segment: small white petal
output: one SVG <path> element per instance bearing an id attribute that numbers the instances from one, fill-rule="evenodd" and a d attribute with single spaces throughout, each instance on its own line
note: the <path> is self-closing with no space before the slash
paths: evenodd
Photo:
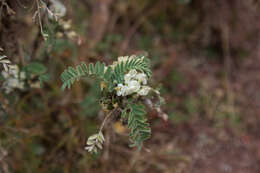
<path id="1" fill-rule="evenodd" d="M 60 17 L 62 17 L 66 15 L 67 10 L 65 6 L 58 0 L 52 0 L 52 4 L 50 8 L 55 14 L 56 15 Z M 49 18 L 53 18 L 53 14 L 51 12 L 47 13 L 49 14 Z"/>
<path id="2" fill-rule="evenodd" d="M 7 77 L 8 79 L 10 75 L 5 71 L 2 71 L 2 76 L 6 79 Z"/>
<path id="3" fill-rule="evenodd" d="M 91 135 L 88 139 L 89 140 L 93 140 L 97 138 L 98 134 L 93 134 L 95 135 Z"/>
<path id="4" fill-rule="evenodd" d="M 10 60 L 6 59 L 2 60 L 1 59 L 1 63 L 10 64 L 12 62 Z"/>
<path id="5" fill-rule="evenodd" d="M 4 70 L 7 71 L 8 71 L 8 68 L 6 64 L 3 64 Z"/>
<path id="6" fill-rule="evenodd" d="M 127 73 L 133 77 L 136 75 L 137 75 L 137 71 L 134 69 L 131 70 Z"/>
<path id="7" fill-rule="evenodd" d="M 147 84 L 147 78 L 146 74 L 142 73 L 140 73 L 136 75 L 135 78 L 137 80 L 141 83 L 145 85 Z"/>
<path id="8" fill-rule="evenodd" d="M 106 65 L 104 68 L 104 73 L 107 71 L 108 67 Z"/>
<path id="9" fill-rule="evenodd" d="M 135 80 L 131 80 L 131 82 L 130 80 L 126 89 L 127 95 L 129 95 L 138 91 L 140 88 L 141 87 L 139 82 Z"/>
<path id="10" fill-rule="evenodd" d="M 20 77 L 23 81 L 26 77 L 25 74 L 25 72 L 20 72 Z"/>
<path id="11" fill-rule="evenodd" d="M 148 94 L 151 88 L 147 86 L 143 86 L 138 92 L 139 95 L 144 96 Z"/>
<path id="12" fill-rule="evenodd" d="M 133 77 L 129 74 L 126 74 L 124 77 L 125 83 L 128 83 L 132 78 Z"/>

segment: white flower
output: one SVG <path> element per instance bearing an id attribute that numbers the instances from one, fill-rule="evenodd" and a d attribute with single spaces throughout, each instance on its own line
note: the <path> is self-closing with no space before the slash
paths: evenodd
<path id="1" fill-rule="evenodd" d="M 151 88 L 147 86 L 143 86 L 138 92 L 139 95 L 144 96 L 148 94 Z"/>
<path id="2" fill-rule="evenodd" d="M 126 74 L 124 77 L 125 84 L 126 83 L 128 83 L 132 78 L 133 77 L 129 74 Z"/>
<path id="3" fill-rule="evenodd" d="M 20 78 L 21 80 L 25 80 L 26 78 L 25 72 L 21 71 L 23 72 L 20 72 Z"/>
<path id="4" fill-rule="evenodd" d="M 123 86 L 123 84 L 118 84 L 118 86 L 114 89 L 117 91 L 117 95 L 120 96 L 122 95 L 121 89 Z"/>
<path id="5" fill-rule="evenodd" d="M 129 83 L 132 79 L 134 79 L 137 74 L 137 72 L 134 68 L 133 70 L 130 70 L 124 77 L 125 83 Z"/>
<path id="6" fill-rule="evenodd" d="M 16 88 L 20 89 L 24 89 L 24 82 L 18 80 L 20 79 L 17 78 L 11 78 L 7 79 L 4 83 L 3 88 L 4 86 L 5 91 L 7 94 L 14 90 Z"/>
<path id="7" fill-rule="evenodd" d="M 5 90 L 5 91 L 7 94 L 11 92 L 16 88 L 20 89 L 24 89 L 25 82 L 24 84 L 25 76 L 25 72 L 20 72 L 19 67 L 16 65 L 10 65 L 9 68 L 8 72 L 3 71 L 2 74 L 2 75 L 5 79 L 4 84 L 3 82 L 3 87 Z M 20 79 L 19 76 L 19 72 L 20 74 Z"/>
<path id="8" fill-rule="evenodd" d="M 3 77 L 3 78 L 7 79 L 10 75 L 5 71 L 1 71 L 3 72 L 1 73 Z"/>
<path id="9" fill-rule="evenodd" d="M 63 4 L 58 0 L 51 0 L 52 4 L 50 8 L 52 11 L 52 12 L 47 13 L 49 14 L 49 18 L 53 18 L 53 13 L 56 13 L 54 14 L 60 17 L 64 17 L 66 14 L 67 10 L 64 4 Z"/>
<path id="10" fill-rule="evenodd" d="M 122 96 L 130 95 L 128 94 L 128 90 L 127 86 L 123 86 L 121 89 Z"/>
<path id="11" fill-rule="evenodd" d="M 125 96 L 126 94 L 127 87 L 122 84 L 118 84 L 117 88 L 116 86 L 117 95 L 120 96 Z"/>
<path id="12" fill-rule="evenodd" d="M 71 31 L 67 33 L 68 38 L 70 39 L 74 39 L 77 35 L 75 31 Z"/>
<path id="13" fill-rule="evenodd" d="M 9 68 L 8 74 L 9 72 L 9 74 L 15 76 L 13 77 L 18 78 L 19 71 L 19 67 L 16 65 L 10 65 Z"/>
<path id="14" fill-rule="evenodd" d="M 147 84 L 147 78 L 146 74 L 142 73 L 140 73 L 136 75 L 135 78 L 135 79 L 139 80 L 137 81 L 145 85 Z"/>
<path id="15" fill-rule="evenodd" d="M 118 63 L 117 61 L 114 61 L 112 65 L 110 65 L 110 66 L 113 70 Z"/>
<path id="16" fill-rule="evenodd" d="M 23 89 L 24 87 L 24 86 L 23 82 L 20 82 L 19 79 L 15 78 L 11 78 L 7 80 L 7 86 L 12 88 L 16 88 Z"/>
<path id="17" fill-rule="evenodd" d="M 106 65 L 104 68 L 104 73 L 107 71 L 108 67 Z"/>
<path id="18" fill-rule="evenodd" d="M 139 91 L 140 87 L 141 87 L 139 82 L 135 80 L 132 80 L 128 82 L 127 85 L 119 84 L 118 85 L 115 89 L 117 91 L 117 95 L 119 96 L 123 96 L 130 95 Z"/>
<path id="19" fill-rule="evenodd" d="M 127 73 L 129 74 L 133 77 L 135 77 L 137 75 L 137 71 L 134 69 L 131 70 Z"/>
<path id="20" fill-rule="evenodd" d="M 140 73 L 136 71 L 138 70 L 133 69 L 128 72 L 128 73 L 124 75 L 124 83 L 118 84 L 118 85 L 115 89 L 117 93 L 118 96 L 123 96 L 130 95 L 136 93 L 139 95 L 143 95 L 141 96 L 147 95 L 151 88 L 147 86 L 143 86 L 147 84 L 148 77 L 147 76 L 145 73 Z M 124 63 L 129 60 L 131 60 L 137 58 L 136 56 L 120 56 L 122 57 L 118 57 L 118 61 L 114 62 L 111 66 L 113 68 L 119 63 L 123 62 Z M 143 57 L 139 59 L 141 60 L 145 57 Z"/>
<path id="21" fill-rule="evenodd" d="M 40 82 L 38 80 L 37 82 L 31 83 L 30 86 L 32 88 L 41 88 Z"/>
<path id="22" fill-rule="evenodd" d="M 126 88 L 127 95 L 129 95 L 138 91 L 140 88 L 141 87 L 139 82 L 135 80 L 132 80 L 128 82 L 127 85 L 127 90 Z"/>

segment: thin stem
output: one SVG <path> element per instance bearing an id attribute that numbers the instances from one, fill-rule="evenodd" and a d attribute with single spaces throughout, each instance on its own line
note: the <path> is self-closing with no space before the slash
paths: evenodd
<path id="1" fill-rule="evenodd" d="M 5 1 L 6 0 L 1 0 L 0 3 L 1 1 L 0 14 L 0 30 L 2 27 L 1 28 L 2 22 L 1 23 L 2 20 L 2 14 L 3 8 Z"/>
<path id="2" fill-rule="evenodd" d="M 37 13 L 39 22 L 40 28 L 41 33 L 44 39 L 46 40 L 45 35 L 43 31 L 41 17 L 40 9 L 41 9 L 39 2 L 39 0 L 36 0 L 37 8 Z"/>
<path id="3" fill-rule="evenodd" d="M 117 109 L 118 108 L 114 108 L 105 118 L 104 121 L 103 121 L 99 131 L 100 133 L 104 127 L 105 124 L 108 119 Z"/>

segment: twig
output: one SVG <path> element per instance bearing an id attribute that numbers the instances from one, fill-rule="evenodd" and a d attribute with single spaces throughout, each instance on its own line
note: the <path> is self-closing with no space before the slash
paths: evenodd
<path id="1" fill-rule="evenodd" d="M 89 35 L 90 36 L 89 39 L 90 41 L 88 47 L 90 49 L 94 48 L 97 44 L 97 43 L 101 41 L 102 39 L 103 38 L 108 26 L 108 24 L 110 21 L 110 9 L 109 11 L 111 4 L 115 1 L 113 0 L 104 0 L 100 1 L 93 1 L 91 8 L 92 8 L 92 14 L 90 18 L 90 24 L 88 29 Z"/>
<path id="2" fill-rule="evenodd" d="M 2 4 L 2 6 L 5 6 L 7 10 L 7 13 L 10 15 L 14 15 L 15 13 L 15 11 L 11 9 L 7 3 L 6 4 L 6 0 L 2 0 L 0 1 Z"/>
<path id="3" fill-rule="evenodd" d="M 106 141 L 105 146 L 104 157 L 103 155 L 104 160 L 108 161 L 109 159 L 109 150 L 110 142 L 111 138 L 110 140 L 111 134 L 110 135 L 111 131 L 107 130 L 109 131 L 105 134 L 106 138 L 105 136 Z"/>
<path id="4" fill-rule="evenodd" d="M 111 115 L 117 110 L 118 110 L 118 108 L 114 108 L 105 118 L 104 121 L 103 121 L 99 131 L 100 133 L 102 131 L 106 122 Z"/>
<path id="5" fill-rule="evenodd" d="M 1 0 L 0 2 L 2 3 L 0 7 L 0 32 L 2 27 L 2 25 L 1 27 L 2 23 L 1 20 L 2 22 L 2 13 L 4 4 L 3 1 L 5 0 Z"/>
<path id="6" fill-rule="evenodd" d="M 26 8 L 29 8 L 22 4 L 22 2 L 20 0 L 15 0 L 18 2 L 18 6 L 19 5 L 23 8 L 28 9 Z"/>
<path id="7" fill-rule="evenodd" d="M 45 41 L 47 36 L 43 31 L 41 17 L 41 12 L 40 14 L 41 7 L 39 1 L 40 0 L 36 0 L 37 10 L 34 15 L 33 18 L 33 20 L 36 16 L 37 14 L 38 17 L 40 28 L 41 33 L 44 39 Z"/>

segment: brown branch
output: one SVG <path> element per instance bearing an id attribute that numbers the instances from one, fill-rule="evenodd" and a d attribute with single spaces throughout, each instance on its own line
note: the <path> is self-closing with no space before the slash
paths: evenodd
<path id="1" fill-rule="evenodd" d="M 89 39 L 90 41 L 88 46 L 90 49 L 94 48 L 97 44 L 97 43 L 101 41 L 104 35 L 107 28 L 110 17 L 110 7 L 112 3 L 115 0 L 97 0 L 92 2 L 92 12 L 90 20 L 90 26 L 88 30 Z"/>

